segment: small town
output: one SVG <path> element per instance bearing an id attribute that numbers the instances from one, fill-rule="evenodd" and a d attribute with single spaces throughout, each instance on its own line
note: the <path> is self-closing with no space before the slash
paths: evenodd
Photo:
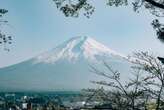
<path id="1" fill-rule="evenodd" d="M 111 104 L 104 102 L 103 97 L 104 96 L 100 97 L 103 99 L 96 100 L 98 99 L 97 96 L 101 94 L 97 93 L 99 92 L 93 94 L 89 96 L 82 96 L 82 95 L 78 93 L 74 93 L 70 92 L 68 93 L 66 92 L 62 93 L 56 92 L 36 93 L 37 92 L 31 93 L 22 93 L 24 92 L 18 93 L 7 93 L 3 92 L 5 93 L 0 93 L 0 110 L 89 110 L 93 109 L 96 110 L 102 109 L 100 110 L 113 110 Z M 101 95 L 105 95 L 103 94 L 102 94 Z M 104 97 L 105 99 L 105 96 Z"/>

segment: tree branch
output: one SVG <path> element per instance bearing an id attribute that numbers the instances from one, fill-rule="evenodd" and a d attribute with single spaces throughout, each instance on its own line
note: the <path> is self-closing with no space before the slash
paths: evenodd
<path id="1" fill-rule="evenodd" d="M 153 0 L 144 0 L 154 6 L 159 8 L 164 9 L 164 5 L 157 2 Z"/>

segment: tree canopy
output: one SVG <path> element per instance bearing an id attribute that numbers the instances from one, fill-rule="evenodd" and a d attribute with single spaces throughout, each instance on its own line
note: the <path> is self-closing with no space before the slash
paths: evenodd
<path id="1" fill-rule="evenodd" d="M 92 15 L 95 10 L 95 6 L 93 6 L 90 2 L 90 0 L 53 0 L 56 5 L 57 8 L 67 17 L 78 17 L 82 12 L 88 19 Z M 117 7 L 122 6 L 128 6 L 126 5 L 131 4 L 133 5 L 133 9 L 135 12 L 139 12 L 140 11 L 139 9 L 143 7 L 144 8 L 150 11 L 151 14 L 156 16 L 157 17 L 164 17 L 164 0 L 134 0 L 130 1 L 126 0 L 106 0 L 105 2 L 107 6 L 113 6 Z M 151 24 L 156 31 L 157 36 L 162 42 L 164 39 L 164 29 L 163 27 L 164 25 L 161 23 L 156 19 L 154 20 L 153 20 Z"/>
<path id="2" fill-rule="evenodd" d="M 3 19 L 3 16 L 9 11 L 5 9 L 0 9 L 0 45 L 3 45 L 4 46 L 4 50 L 9 51 L 9 50 L 6 46 L 7 44 L 11 44 L 12 42 L 11 43 L 12 37 L 5 34 L 2 30 L 2 26 L 7 23 L 8 23 L 8 21 Z"/>

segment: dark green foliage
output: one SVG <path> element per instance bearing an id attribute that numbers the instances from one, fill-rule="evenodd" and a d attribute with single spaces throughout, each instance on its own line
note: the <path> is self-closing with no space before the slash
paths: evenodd
<path id="1" fill-rule="evenodd" d="M 56 6 L 59 10 L 63 12 L 66 17 L 78 17 L 81 11 L 83 10 L 84 12 L 84 17 L 85 15 L 88 19 L 92 15 L 95 9 L 93 5 L 88 1 L 90 0 L 52 0 L 55 2 Z M 131 3 L 133 5 L 133 9 L 135 12 L 139 12 L 139 8 L 140 10 L 143 6 L 146 10 L 147 8 L 153 16 L 154 15 L 158 17 L 163 17 L 164 15 L 164 0 L 135 0 L 131 1 L 125 0 L 106 0 L 107 7 L 108 6 L 113 6 L 117 7 L 121 6 L 125 6 L 129 4 L 129 2 L 131 2 L 130 5 Z M 156 31 L 157 35 L 160 40 L 163 40 L 164 32 L 164 28 L 158 28 Z"/>
<path id="2" fill-rule="evenodd" d="M 0 33 L 0 45 L 4 45 L 4 50 L 9 51 L 8 47 L 7 49 L 6 46 L 8 44 L 12 44 L 12 37 L 10 36 L 8 36 L 4 34 Z"/>
<path id="3" fill-rule="evenodd" d="M 164 4 L 163 6 L 164 0 L 135 0 L 131 1 L 125 0 L 106 0 L 107 7 L 108 6 L 117 6 L 115 7 L 121 6 L 125 6 L 129 4 L 128 2 L 132 2 L 130 4 L 134 5 L 133 6 L 134 11 L 135 11 L 139 12 L 138 11 L 139 8 L 144 7 L 145 9 L 149 9 L 152 14 L 159 17 L 159 16 L 163 16 L 164 14 Z M 66 17 L 70 16 L 71 17 L 78 16 L 80 11 L 83 9 L 86 11 L 84 12 L 90 15 L 94 12 L 94 6 L 92 6 L 92 4 L 88 1 L 90 0 L 53 0 L 55 3 L 58 9 L 64 13 Z"/>
<path id="4" fill-rule="evenodd" d="M 73 0 L 75 1 L 69 0 L 52 0 L 55 2 L 56 6 L 59 10 L 63 12 L 66 17 L 78 17 L 79 15 L 79 13 L 82 9 L 84 12 L 84 14 L 88 19 L 90 16 L 94 11 L 94 7 L 90 4 L 86 1 L 88 0 Z"/>
<path id="5" fill-rule="evenodd" d="M 161 62 L 162 63 L 164 64 L 164 58 L 160 57 L 157 57 Z"/>
<path id="6" fill-rule="evenodd" d="M 124 6 L 128 5 L 128 1 L 126 0 L 107 0 L 107 5 L 112 6 L 117 6 L 115 7 L 126 5 Z"/>
<path id="7" fill-rule="evenodd" d="M 9 21 L 3 20 L 2 21 L 2 17 L 9 11 L 5 9 L 0 9 L 0 25 L 4 24 L 2 23 L 7 23 Z"/>
<path id="8" fill-rule="evenodd" d="M 12 44 L 12 37 L 7 35 L 4 33 L 3 32 L 1 28 L 1 27 L 0 28 L 0 46 L 4 46 L 4 50 L 6 51 L 10 51 L 9 50 L 7 47 L 8 44 Z M 9 22 L 7 20 L 3 20 L 3 16 L 9 11 L 5 9 L 0 9 L 0 26 L 3 26 L 4 25 L 7 23 Z"/>
<path id="9" fill-rule="evenodd" d="M 8 10 L 4 9 L 0 9 L 0 17 L 4 15 L 4 14 L 8 12 Z"/>
<path id="10" fill-rule="evenodd" d="M 153 27 L 156 31 L 157 36 L 160 41 L 164 42 L 164 25 L 161 23 L 156 19 L 154 21 L 153 19 L 152 25 Z"/>

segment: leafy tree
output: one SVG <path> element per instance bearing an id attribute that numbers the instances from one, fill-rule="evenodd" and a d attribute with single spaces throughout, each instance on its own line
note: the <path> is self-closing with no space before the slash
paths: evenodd
<path id="1" fill-rule="evenodd" d="M 84 9 L 89 15 L 93 13 L 89 13 L 89 12 L 93 12 L 94 8 L 94 6 L 88 1 L 90 0 L 53 0 L 55 3 L 58 9 L 64 13 L 66 17 L 70 16 L 79 17 L 76 15 L 78 15 L 80 11 Z M 139 8 L 144 7 L 145 9 L 149 9 L 152 14 L 159 17 L 164 15 L 163 11 L 164 7 L 163 1 L 164 2 L 163 0 L 134 0 L 130 3 L 132 3 L 134 11 L 138 11 Z M 127 0 L 106 0 L 106 5 L 109 6 L 116 6 L 116 7 L 125 5 L 125 6 L 129 4 L 129 1 Z M 75 15 L 77 16 L 74 16 Z"/>
<path id="2" fill-rule="evenodd" d="M 164 88 L 164 66 L 160 60 L 153 55 L 148 53 L 149 52 L 142 52 L 138 53 L 135 53 L 133 57 L 133 58 L 137 59 L 136 60 L 132 62 L 136 65 L 132 67 L 135 69 L 144 71 L 145 79 L 144 77 L 144 82 L 145 84 L 141 86 L 146 90 L 144 91 L 146 91 L 150 93 L 151 93 L 151 94 L 156 100 L 156 106 L 157 104 L 156 110 L 160 110 L 160 109 L 164 108 L 163 104 L 164 100 L 164 93 L 163 95 L 164 91 L 163 92 Z"/>
<path id="3" fill-rule="evenodd" d="M 138 74 L 134 74 L 134 78 L 133 78 L 128 82 L 124 84 L 121 80 L 119 72 L 112 69 L 108 64 L 104 62 L 104 66 L 110 71 L 108 73 L 104 72 L 101 70 L 96 69 L 95 67 L 92 67 L 92 72 L 93 72 L 99 75 L 104 76 L 104 77 L 109 79 L 109 81 L 93 81 L 93 83 L 94 83 L 106 86 L 113 90 L 111 97 L 107 99 L 111 99 L 112 105 L 115 105 L 115 108 L 118 110 L 137 110 L 143 108 L 147 109 L 146 108 L 146 106 L 145 106 L 147 102 L 148 94 L 143 90 L 141 85 L 144 84 L 140 77 L 142 77 L 141 76 L 139 72 L 140 71 L 136 72 Z"/>
<path id="4" fill-rule="evenodd" d="M 59 10 L 63 12 L 66 17 L 78 17 L 81 12 L 88 18 L 92 15 L 95 9 L 95 8 L 90 2 L 90 0 L 53 0 L 56 5 L 56 6 Z M 163 17 L 164 15 L 164 0 L 135 0 L 131 1 L 125 0 L 106 0 L 106 5 L 109 6 L 113 6 L 117 7 L 122 6 L 128 6 L 126 5 L 131 4 L 133 5 L 133 9 L 135 12 L 139 12 L 142 7 L 149 10 L 151 14 L 156 16 L 157 17 Z M 157 35 L 160 40 L 164 40 L 164 31 L 163 24 L 161 24 L 158 20 L 154 20 L 152 24 L 154 28 L 156 31 Z M 159 27 L 156 27 L 157 26 Z"/>
<path id="5" fill-rule="evenodd" d="M 56 6 L 59 10 L 63 12 L 66 17 L 71 17 L 69 16 L 73 17 L 77 17 L 79 16 L 79 12 L 82 10 L 84 10 L 84 14 L 88 19 L 90 16 L 94 11 L 94 7 L 89 3 L 88 2 L 87 0 L 52 0 L 55 2 Z"/>
<path id="6" fill-rule="evenodd" d="M 161 61 L 157 57 L 152 54 L 150 54 L 147 52 L 137 52 L 139 53 L 134 53 L 134 54 L 131 58 L 127 59 L 133 64 L 132 68 L 134 71 L 133 77 L 129 80 L 127 82 L 123 83 L 120 77 L 120 72 L 113 70 L 108 64 L 104 62 L 104 66 L 106 67 L 108 71 L 99 70 L 95 67 L 91 67 L 93 72 L 106 78 L 110 80 L 106 81 L 93 81 L 93 83 L 94 83 L 106 86 L 111 90 L 115 90 L 112 94 L 113 98 L 109 98 L 107 99 L 112 99 L 111 101 L 113 105 L 115 105 L 118 110 L 128 110 L 147 109 L 147 103 L 148 105 L 151 101 L 155 100 L 156 110 L 161 110 L 164 106 L 164 66 Z M 116 99 L 120 99 L 121 100 L 116 100 Z"/>
<path id="7" fill-rule="evenodd" d="M 156 18 L 154 21 L 153 19 L 152 25 L 153 27 L 156 31 L 157 36 L 160 41 L 164 42 L 164 24 L 160 23 Z"/>

